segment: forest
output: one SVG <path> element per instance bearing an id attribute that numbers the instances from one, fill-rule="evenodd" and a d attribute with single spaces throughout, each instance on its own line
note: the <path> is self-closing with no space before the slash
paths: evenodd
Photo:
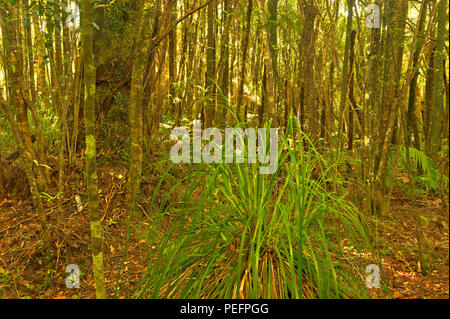
<path id="1" fill-rule="evenodd" d="M 449 299 L 449 0 L 0 0 L 0 299 Z"/>

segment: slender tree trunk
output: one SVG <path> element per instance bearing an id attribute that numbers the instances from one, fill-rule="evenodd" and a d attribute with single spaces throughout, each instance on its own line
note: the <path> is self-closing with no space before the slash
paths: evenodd
<path id="1" fill-rule="evenodd" d="M 40 16 L 37 15 L 32 17 L 34 28 L 36 50 L 37 62 L 37 90 L 39 93 L 40 101 L 42 101 L 43 109 L 47 111 L 48 107 L 49 96 L 48 87 L 46 80 L 46 73 L 45 66 L 44 62 L 45 52 L 43 32 L 41 31 L 40 20 Z"/>
<path id="2" fill-rule="evenodd" d="M 439 152 L 441 144 L 441 138 L 442 117 L 444 106 L 443 99 L 445 95 L 444 92 L 444 75 L 445 49 L 444 44 L 447 33 L 446 30 L 446 25 L 448 21 L 447 16 L 447 0 L 441 0 L 438 7 L 437 20 L 438 24 L 437 29 L 437 38 L 435 56 L 435 63 L 436 67 L 435 72 L 435 80 L 433 88 L 433 109 L 431 113 L 430 133 L 431 141 L 430 155 L 436 162 L 439 158 Z"/>
<path id="3" fill-rule="evenodd" d="M 265 68 L 266 78 L 266 94 L 265 98 L 263 114 L 266 116 L 266 120 L 272 119 L 272 126 L 275 127 L 278 125 L 278 120 L 276 112 L 275 97 L 275 87 L 274 76 L 273 63 L 271 51 L 271 44 L 268 31 L 266 19 L 264 0 L 258 0 L 258 4 L 260 16 L 260 21 L 263 26 L 262 29 L 263 45 L 264 51 L 263 55 Z"/>
<path id="4" fill-rule="evenodd" d="M 231 44 L 229 43 L 230 39 L 231 15 L 232 5 L 230 0 L 223 0 L 223 4 L 222 21 L 223 28 L 221 45 L 220 56 L 220 60 L 222 67 L 222 71 L 220 85 L 223 96 L 220 97 L 220 102 L 219 107 L 220 113 L 220 117 L 218 121 L 220 127 L 225 127 L 227 120 L 227 116 L 229 112 L 227 108 L 230 89 L 230 48 Z"/>
<path id="5" fill-rule="evenodd" d="M 94 278 L 97 299 L 106 299 L 106 294 L 104 272 L 102 242 L 102 235 L 99 211 L 98 190 L 98 182 L 96 162 L 95 118 L 95 102 L 96 80 L 96 70 L 93 53 L 93 25 L 94 19 L 93 4 L 93 0 L 84 0 L 82 20 L 82 37 L 85 87 L 84 102 L 85 135 L 86 141 L 86 174 L 88 193 L 89 208 L 93 262 Z"/>
<path id="6" fill-rule="evenodd" d="M 170 100 L 169 103 L 169 111 L 172 116 L 176 115 L 175 114 L 175 88 L 174 84 L 176 81 L 176 67 L 177 45 L 177 30 L 176 25 L 169 34 L 169 96 Z M 177 0 L 171 0 L 171 13 L 170 18 L 171 24 L 177 20 Z"/>
<path id="7" fill-rule="evenodd" d="M 303 107 L 307 115 L 303 112 L 305 116 L 305 124 L 307 124 L 307 130 L 311 138 L 314 142 L 318 141 L 320 131 L 319 126 L 320 121 L 319 112 L 320 107 L 317 103 L 317 94 L 315 86 L 315 74 L 314 70 L 315 60 L 315 22 L 318 11 L 314 0 L 309 0 L 307 1 L 303 1 L 301 6 L 303 14 L 304 22 L 302 37 L 302 46 L 301 48 L 303 51 L 302 55 L 303 59 L 303 81 L 304 85 L 303 100 L 304 102 Z"/>
<path id="8" fill-rule="evenodd" d="M 277 37 L 278 29 L 278 0 L 268 0 L 267 4 L 268 14 L 268 22 L 267 26 L 268 32 L 271 55 L 273 75 L 274 87 L 274 105 L 275 109 L 274 111 L 277 117 L 277 122 L 280 121 L 278 109 L 279 105 L 278 92 L 279 85 L 278 64 L 278 35 Z"/>
<path id="9" fill-rule="evenodd" d="M 338 148 L 340 151 L 343 147 L 343 140 L 344 120 L 347 102 L 348 98 L 349 64 L 350 49 L 353 24 L 353 13 L 355 2 L 355 0 L 347 0 L 347 12 L 348 10 L 347 18 L 346 33 L 344 55 L 342 70 L 341 91 L 339 109 L 339 127 Z"/>
<path id="10" fill-rule="evenodd" d="M 424 122 L 424 130 L 425 150 L 426 154 L 430 157 L 432 157 L 431 150 L 431 122 L 434 101 L 433 98 L 433 89 L 435 81 L 435 74 L 434 70 L 435 66 L 435 45 L 431 44 L 428 55 L 429 57 L 428 61 L 426 78 L 425 89 L 425 99 Z"/>
<path id="11" fill-rule="evenodd" d="M 207 97 L 205 106 L 204 110 L 205 114 L 205 124 L 207 128 L 214 126 L 215 116 L 215 108 L 214 85 L 216 69 L 216 52 L 215 29 L 215 23 L 214 23 L 217 4 L 216 0 L 214 0 L 208 5 L 207 14 L 207 22 L 208 26 L 207 31 L 207 46 L 206 53 L 207 51 L 206 78 L 206 83 Z"/>
<path id="12" fill-rule="evenodd" d="M 357 110 L 357 106 L 356 101 L 354 95 L 354 90 L 355 60 L 355 48 L 354 50 L 356 35 L 356 30 L 353 30 L 351 34 L 350 46 L 349 69 L 350 67 L 349 80 L 349 99 L 351 106 L 349 110 L 349 114 L 348 137 L 348 150 L 351 151 L 353 150 L 354 134 L 354 114 Z"/>
<path id="13" fill-rule="evenodd" d="M 378 130 L 376 130 L 376 114 L 379 114 L 381 85 L 380 74 L 380 65 L 382 65 L 381 54 L 381 33 L 380 28 L 372 28 L 370 32 L 370 49 L 368 57 L 368 68 L 367 77 L 369 96 L 368 106 L 363 109 L 363 127 L 364 127 L 362 155 L 362 179 L 365 183 L 366 193 L 365 200 L 363 204 L 367 212 L 374 213 L 375 172 L 375 154 L 378 138 Z M 374 3 L 381 8 L 382 6 L 381 1 L 379 0 Z"/>
<path id="14" fill-rule="evenodd" d="M 250 35 L 251 17 L 252 19 L 253 2 L 252 0 L 248 0 L 246 14 L 246 23 L 243 32 L 241 50 L 241 64 L 239 76 L 238 92 L 237 103 L 237 113 L 241 121 L 245 122 L 247 118 L 247 107 L 242 108 L 243 93 L 245 80 L 246 66 L 247 61 L 249 40 Z"/>
<path id="15" fill-rule="evenodd" d="M 375 182 L 376 199 L 379 210 L 379 214 L 383 215 L 386 210 L 389 206 L 389 199 L 385 197 L 386 186 L 385 186 L 392 138 L 396 121 L 398 114 L 398 99 L 400 96 L 399 84 L 402 67 L 404 40 L 404 32 L 408 8 L 408 0 L 401 0 L 400 4 L 392 0 L 385 0 L 386 4 L 387 30 L 385 41 L 385 50 L 384 54 L 385 58 L 383 84 L 384 84 L 383 91 L 381 108 L 379 116 L 380 120 L 379 124 L 380 136 L 378 147 L 380 157 Z"/>
<path id="16" fill-rule="evenodd" d="M 417 132 L 417 129 L 412 129 L 416 122 L 415 120 L 416 102 L 417 97 L 416 96 L 417 85 L 419 76 L 419 64 L 418 66 L 420 52 L 425 40 L 423 35 L 426 18 L 426 11 L 428 0 L 424 0 L 421 5 L 421 8 L 419 14 L 418 28 L 419 36 L 417 40 L 414 54 L 413 59 L 413 64 L 412 66 L 414 74 L 411 82 L 409 88 L 408 108 L 407 115 L 407 128 L 406 139 L 405 143 L 408 150 L 408 156 L 409 154 L 409 149 L 408 149 L 411 144 L 411 139 L 413 132 Z M 420 148 L 420 142 L 418 134 L 414 134 L 414 147 L 419 150 Z"/>
<path id="17" fill-rule="evenodd" d="M 141 178 L 143 151 L 143 126 L 142 107 L 143 97 L 144 77 L 147 59 L 147 53 L 149 45 L 148 36 L 152 32 L 148 32 L 148 27 L 150 20 L 150 0 L 144 0 L 141 4 L 141 9 L 138 26 L 139 27 L 138 34 L 136 41 L 139 44 L 136 48 L 136 54 L 134 58 L 133 65 L 131 84 L 129 117 L 130 121 L 131 133 L 130 162 L 127 189 L 127 199 L 131 215 L 135 212 L 137 197 L 139 193 Z"/>
<path id="18" fill-rule="evenodd" d="M 328 98 L 328 102 L 324 105 L 326 105 L 325 113 L 325 129 L 326 133 L 325 135 L 326 143 L 328 146 L 330 152 L 332 152 L 333 146 L 333 141 L 332 137 L 334 125 L 334 121 L 335 121 L 333 112 L 334 106 L 334 79 L 335 65 L 333 60 L 330 65 L 329 75 Z"/>

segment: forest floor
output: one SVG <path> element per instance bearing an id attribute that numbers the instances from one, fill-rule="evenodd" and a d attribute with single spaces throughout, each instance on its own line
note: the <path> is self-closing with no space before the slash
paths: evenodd
<path id="1" fill-rule="evenodd" d="M 56 199 L 48 198 L 45 202 L 46 214 L 51 225 L 52 241 L 53 245 L 43 253 L 40 247 L 40 227 L 38 218 L 32 209 L 30 200 L 4 199 L 0 203 L 0 298 L 94 298 L 95 294 L 91 262 L 88 209 L 77 212 L 74 197 L 77 191 L 85 195 L 84 187 L 75 169 L 71 175 L 67 177 L 66 189 L 75 189 L 71 194 L 64 194 L 64 216 L 58 220 Z M 394 191 L 389 213 L 378 221 L 377 241 L 382 263 L 382 282 L 386 284 L 388 294 L 372 288 L 370 295 L 374 298 L 449 298 L 449 220 L 448 207 L 439 198 L 420 196 L 413 202 L 405 198 L 401 191 Z M 99 172 L 99 191 L 104 240 L 105 278 L 110 297 L 127 298 L 127 293 L 141 278 L 147 269 L 146 252 L 148 248 L 144 231 L 148 215 L 145 201 L 140 204 L 141 213 L 131 227 L 139 231 L 132 232 L 128 247 L 128 257 L 125 262 L 128 213 L 125 205 L 126 169 L 103 165 Z M 64 281 L 68 275 L 64 269 L 69 264 L 77 264 L 81 270 L 80 289 L 67 289 Z M 421 230 L 424 240 L 424 259 L 427 265 L 419 265 L 414 213 L 421 217 Z M 115 294 L 119 270 L 121 269 L 119 291 Z M 151 187 L 155 181 L 147 180 Z"/>
<path id="2" fill-rule="evenodd" d="M 449 217 L 448 208 L 444 207 L 440 198 L 426 197 L 420 197 L 413 202 L 400 196 L 400 192 L 397 192 L 392 200 L 389 214 L 380 219 L 378 234 L 379 250 L 383 264 L 384 279 L 389 289 L 390 297 L 402 299 L 428 299 L 449 298 Z M 423 250 L 425 265 L 420 264 L 418 254 L 415 213 L 420 216 L 421 226 L 420 232 L 423 237 Z"/>

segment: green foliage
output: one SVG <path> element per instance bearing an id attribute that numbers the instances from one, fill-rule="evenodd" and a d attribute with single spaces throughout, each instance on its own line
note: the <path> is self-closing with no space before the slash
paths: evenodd
<path id="1" fill-rule="evenodd" d="M 139 298 L 362 298 L 367 296 L 361 271 L 365 265 L 356 266 L 355 254 L 371 251 L 364 220 L 355 206 L 346 199 L 346 193 L 339 194 L 341 179 L 335 172 L 335 164 L 328 161 L 317 152 L 307 136 L 302 135 L 291 119 L 286 135 L 282 137 L 279 153 L 279 168 L 277 173 L 272 175 L 259 175 L 259 164 L 219 164 L 207 166 L 201 164 L 190 166 L 189 173 L 181 179 L 172 176 L 173 164 L 167 168 L 157 186 L 151 202 L 152 210 L 157 212 L 150 219 L 147 239 L 149 267 L 142 279 L 128 295 Z M 174 185 L 157 203 L 156 197 L 165 182 Z M 346 250 L 340 248 L 345 241 L 345 247 L 353 247 Z M 305 152 L 304 144 L 308 144 L 309 152 Z"/>
<path id="2" fill-rule="evenodd" d="M 9 273 L 8 270 L 6 270 L 1 267 L 0 268 L 0 298 L 2 298 L 4 293 L 7 289 L 11 287 L 11 284 L 13 280 L 12 274 Z"/>
<path id="3" fill-rule="evenodd" d="M 95 20 L 99 29 L 95 28 L 95 39 L 94 48 L 96 61 L 96 65 L 100 66 L 111 61 L 114 63 L 118 61 L 124 61 L 129 55 L 137 29 L 136 23 L 137 19 L 139 1 L 135 0 L 128 0 L 116 1 L 104 0 L 99 2 L 95 10 L 96 18 Z M 111 47 L 112 43 L 116 44 L 113 50 Z M 127 71 L 125 70 L 117 70 L 120 71 Z"/>
<path id="4" fill-rule="evenodd" d="M 108 113 L 105 121 L 101 129 L 100 139 L 98 141 L 100 148 L 109 150 L 113 150 L 110 160 L 116 159 L 125 163 L 129 161 L 129 137 L 128 106 L 129 100 L 127 96 L 120 92 L 118 92 L 114 97 L 114 102 L 112 108 Z"/>
<path id="5" fill-rule="evenodd" d="M 43 111 L 39 111 L 40 115 L 40 122 L 42 134 L 44 145 L 55 145 L 55 143 L 59 143 L 60 136 L 59 121 L 57 116 L 48 111 L 44 110 Z M 3 112 L 0 112 L 0 149 L 2 153 L 1 155 L 5 156 L 17 149 L 17 144 L 12 135 L 10 126 L 9 122 Z M 35 131 L 33 118 L 30 111 L 28 113 L 28 119 L 31 124 L 30 127 L 31 135 L 35 135 Z"/>
<path id="6" fill-rule="evenodd" d="M 8 283 L 12 278 L 12 277 L 7 270 L 5 270 L 2 268 L 0 268 L 0 283 L 3 284 Z"/>
<path id="7" fill-rule="evenodd" d="M 104 10 L 104 14 L 109 27 L 111 31 L 119 33 L 125 31 L 126 25 L 123 21 L 129 21 L 130 17 L 129 3 L 136 3 L 136 1 L 118 1 L 116 4 L 116 2 L 111 5 L 108 5 Z"/>
<path id="8" fill-rule="evenodd" d="M 2 157 L 8 154 L 13 151 L 15 147 L 15 143 L 14 139 L 10 133 L 10 131 L 11 133 L 10 124 L 3 112 L 0 112 L 0 147 L 1 157 Z"/>
<path id="9" fill-rule="evenodd" d="M 448 186 L 448 177 L 440 173 L 436 165 L 431 158 L 427 156 L 424 152 L 413 147 L 409 147 L 409 159 L 411 167 L 408 169 L 407 152 L 406 147 L 400 146 L 398 163 L 400 170 L 405 172 L 411 169 L 413 174 L 411 175 L 417 174 L 414 178 L 415 184 L 426 190 L 440 191 L 442 182 L 446 189 Z M 392 146 L 390 157 L 391 161 L 390 166 L 392 165 L 398 146 Z M 392 173 L 391 175 L 391 168 L 387 177 L 387 183 L 389 183 Z M 419 173 L 423 171 L 423 175 Z"/>

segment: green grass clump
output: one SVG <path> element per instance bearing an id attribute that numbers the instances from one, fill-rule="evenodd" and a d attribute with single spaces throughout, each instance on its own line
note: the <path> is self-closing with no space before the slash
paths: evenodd
<path id="1" fill-rule="evenodd" d="M 165 182 L 173 185 L 163 198 L 157 200 L 153 197 L 151 203 L 155 215 L 150 218 L 147 240 L 148 246 L 148 264 L 147 271 L 128 296 L 140 298 L 367 298 L 364 269 L 366 265 L 358 265 L 358 252 L 372 252 L 365 228 L 364 218 L 347 198 L 336 166 L 317 152 L 309 139 L 300 131 L 297 120 L 291 119 L 284 136 L 280 136 L 278 171 L 272 175 L 259 175 L 259 164 L 238 164 L 192 165 L 188 174 L 179 180 L 172 176 L 173 164 L 166 170 L 155 191 L 157 194 Z"/>

